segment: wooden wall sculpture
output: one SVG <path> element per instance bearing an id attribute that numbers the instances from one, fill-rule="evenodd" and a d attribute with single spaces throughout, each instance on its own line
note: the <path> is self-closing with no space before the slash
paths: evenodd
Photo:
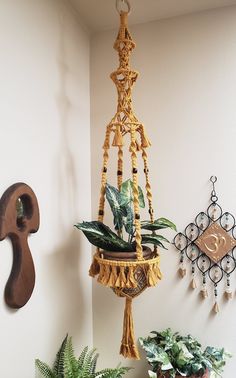
<path id="1" fill-rule="evenodd" d="M 35 285 L 35 272 L 33 260 L 28 244 L 28 237 L 30 233 L 35 233 L 39 228 L 39 209 L 37 199 L 32 189 L 26 183 L 16 183 L 9 187 L 4 193 L 0 201 L 0 240 L 4 240 L 7 236 L 11 240 L 13 248 L 13 263 L 10 275 L 5 288 L 5 300 L 8 306 L 12 308 L 21 308 L 27 303 L 31 296 Z"/>

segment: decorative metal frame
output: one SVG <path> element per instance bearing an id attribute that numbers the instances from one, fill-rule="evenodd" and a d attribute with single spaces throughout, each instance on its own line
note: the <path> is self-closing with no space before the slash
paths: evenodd
<path id="1" fill-rule="evenodd" d="M 197 287 L 195 279 L 196 270 L 198 270 L 202 276 L 202 281 L 201 294 L 203 299 L 208 298 L 207 282 L 211 282 L 214 286 L 214 291 L 215 303 L 213 309 L 215 313 L 219 312 L 218 300 L 218 285 L 225 278 L 225 295 L 227 299 L 231 299 L 233 295 L 232 296 L 230 277 L 236 267 L 236 221 L 234 216 L 228 212 L 224 212 L 218 202 L 218 197 L 215 190 L 215 184 L 217 180 L 217 176 L 211 176 L 210 180 L 213 186 L 210 199 L 211 203 L 205 212 L 203 211 L 196 216 L 194 222 L 190 223 L 185 229 L 183 233 L 178 233 L 174 239 L 174 244 L 180 254 L 180 265 L 179 272 L 182 279 L 186 274 L 186 269 L 185 260 L 191 262 L 192 279 L 190 284 L 193 289 Z"/>

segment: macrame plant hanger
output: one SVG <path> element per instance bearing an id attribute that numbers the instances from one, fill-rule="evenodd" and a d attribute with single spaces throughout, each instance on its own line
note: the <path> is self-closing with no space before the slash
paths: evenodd
<path id="1" fill-rule="evenodd" d="M 130 6 L 128 1 L 117 1 L 117 6 L 120 16 L 120 26 L 117 38 L 114 44 L 114 49 L 119 53 L 119 66 L 117 70 L 110 75 L 117 88 L 118 96 L 117 112 L 108 125 L 107 124 L 105 139 L 103 147 L 103 163 L 101 177 L 101 186 L 98 217 L 99 222 L 103 222 L 104 218 L 105 195 L 110 147 L 116 148 L 118 152 L 117 167 L 117 186 L 119 190 L 123 181 L 123 148 L 126 138 L 131 158 L 131 168 L 133 184 L 133 199 L 136 251 L 134 260 L 115 259 L 111 260 L 104 258 L 103 252 L 98 248 L 93 258 L 93 261 L 89 272 L 92 277 L 98 276 L 98 282 L 112 289 L 117 296 L 126 298 L 126 304 L 124 314 L 122 344 L 121 342 L 120 353 L 125 357 L 139 359 L 139 352 L 135 344 L 134 329 L 132 315 L 132 299 L 142 293 L 146 288 L 155 286 L 161 278 L 161 273 L 159 267 L 159 258 L 156 246 L 151 256 L 145 259 L 141 242 L 141 224 L 139 211 L 138 168 L 138 154 L 141 154 L 146 184 L 146 194 L 151 222 L 155 221 L 152 203 L 152 195 L 149 174 L 147 155 L 146 150 L 151 144 L 146 134 L 144 126 L 136 117 L 133 110 L 131 93 L 132 88 L 138 77 L 138 72 L 131 69 L 129 60 L 131 52 L 135 48 L 135 44 L 129 32 L 127 24 Z M 128 8 L 128 11 L 123 11 L 118 7 L 125 4 Z"/>

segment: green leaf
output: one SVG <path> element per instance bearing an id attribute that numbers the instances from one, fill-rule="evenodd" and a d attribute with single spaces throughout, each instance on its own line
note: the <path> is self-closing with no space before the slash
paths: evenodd
<path id="1" fill-rule="evenodd" d="M 163 238 L 160 238 L 160 235 L 155 235 L 143 234 L 141 235 L 142 239 L 142 244 L 151 244 L 159 246 L 162 248 L 167 249 L 163 244 L 163 242 L 162 244 Z"/>
<path id="2" fill-rule="evenodd" d="M 148 370 L 149 377 L 152 378 L 156 378 L 157 376 L 158 375 L 154 372 L 150 370 Z"/>
<path id="3" fill-rule="evenodd" d="M 160 218 L 156 220 L 153 223 L 149 221 L 145 221 L 141 222 L 141 228 L 146 230 L 155 231 L 161 229 L 170 228 L 174 230 L 175 231 L 177 231 L 175 224 L 169 220 L 165 218 Z"/>
<path id="4" fill-rule="evenodd" d="M 38 370 L 42 375 L 43 377 L 50 378 L 57 378 L 56 374 L 55 376 L 54 374 L 50 368 L 47 364 L 43 362 L 38 359 L 35 360 L 35 365 Z"/>
<path id="5" fill-rule="evenodd" d="M 75 357 L 72 343 L 72 339 L 70 336 L 67 340 L 65 349 L 64 360 L 64 375 L 69 378 L 73 378 L 77 376 L 78 376 L 78 365 L 76 357 Z"/>
<path id="6" fill-rule="evenodd" d="M 130 235 L 134 234 L 133 233 L 133 228 L 134 218 L 133 211 L 131 207 L 132 206 L 127 205 L 126 210 L 126 214 L 123 218 L 123 222 L 126 232 Z"/>
<path id="7" fill-rule="evenodd" d="M 122 184 L 120 190 L 121 198 L 121 202 L 122 206 L 126 206 L 133 202 L 133 181 L 129 179 L 123 183 Z M 138 186 L 139 196 L 138 195 L 139 202 L 139 206 L 142 208 L 146 207 L 145 206 L 145 202 L 143 192 L 140 186 Z"/>
<path id="8" fill-rule="evenodd" d="M 68 338 L 68 335 L 66 335 L 57 353 L 55 363 L 54 361 L 53 368 L 53 372 L 57 378 L 62 378 L 64 377 L 64 366 L 65 350 Z"/>
<path id="9" fill-rule="evenodd" d="M 135 247 L 131 244 L 125 241 L 117 235 L 107 226 L 101 222 L 97 221 L 92 221 L 90 222 L 84 222 L 76 224 L 75 226 L 82 231 L 89 241 L 92 244 L 102 249 L 109 251 L 124 252 L 128 252 L 135 251 Z"/>
<path id="10" fill-rule="evenodd" d="M 120 231 L 122 230 L 123 222 L 124 209 L 121 204 L 121 196 L 119 190 L 112 186 L 108 184 L 106 184 L 106 186 L 105 190 L 106 196 L 114 217 L 114 225 L 115 229 Z"/>

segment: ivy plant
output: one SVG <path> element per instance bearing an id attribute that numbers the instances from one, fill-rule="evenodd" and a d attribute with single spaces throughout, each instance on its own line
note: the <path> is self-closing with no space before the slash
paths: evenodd
<path id="1" fill-rule="evenodd" d="M 194 338 L 190 335 L 182 336 L 177 332 L 175 333 L 169 328 L 161 332 L 151 331 L 152 336 L 148 336 L 147 338 L 140 338 L 139 341 L 143 349 L 145 350 L 147 359 L 152 369 L 148 372 L 150 377 L 156 377 L 157 373 L 168 373 L 170 378 L 174 378 L 178 375 L 186 377 L 191 376 L 202 377 L 207 369 L 210 373 L 211 378 L 220 378 L 226 363 L 226 359 L 232 356 L 222 348 L 208 347 L 203 350 L 201 344 Z"/>

